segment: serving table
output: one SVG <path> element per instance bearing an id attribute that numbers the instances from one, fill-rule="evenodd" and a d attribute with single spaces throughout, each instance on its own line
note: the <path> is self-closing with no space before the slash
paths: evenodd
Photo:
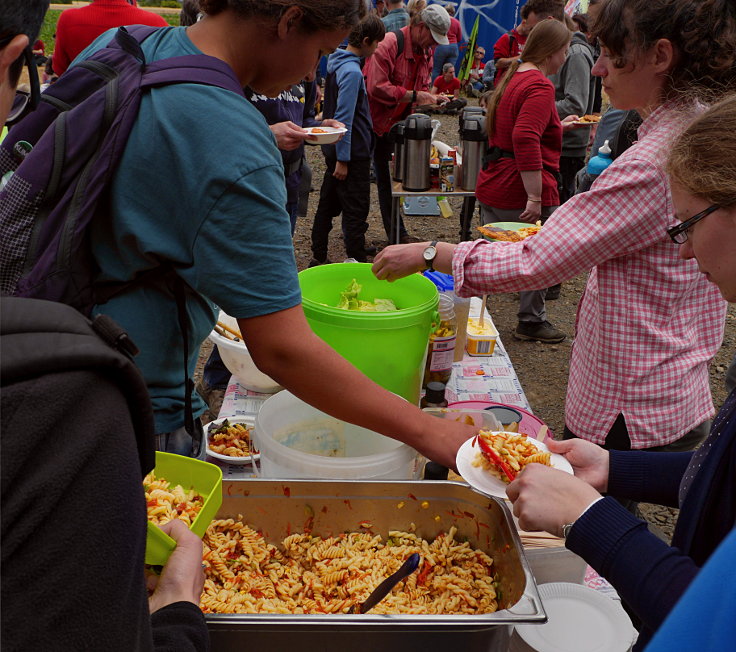
<path id="1" fill-rule="evenodd" d="M 404 189 L 401 181 L 393 181 L 392 186 L 391 229 L 391 234 L 389 241 L 399 244 L 399 237 L 398 224 L 402 198 L 426 196 L 433 197 L 463 198 L 463 202 L 460 215 L 460 240 L 470 240 L 470 228 L 476 204 L 475 191 L 468 191 L 460 189 L 450 192 L 434 188 L 424 191 L 409 191 Z"/>

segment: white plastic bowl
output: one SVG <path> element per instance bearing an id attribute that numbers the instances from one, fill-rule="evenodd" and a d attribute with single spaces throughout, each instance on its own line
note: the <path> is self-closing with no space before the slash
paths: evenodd
<path id="1" fill-rule="evenodd" d="M 304 129 L 309 135 L 315 137 L 304 141 L 309 144 L 316 144 L 320 145 L 327 144 L 331 144 L 338 141 L 342 134 L 346 133 L 347 129 L 343 127 L 338 128 L 336 127 L 321 126 L 317 127 L 308 127 Z M 321 131 L 314 132 L 315 128 L 316 129 Z"/>
<path id="2" fill-rule="evenodd" d="M 220 355 L 226 367 L 245 388 L 256 392 L 273 394 L 283 389 L 278 383 L 257 368 L 243 340 L 236 342 L 221 335 L 214 330 L 209 334 L 209 339 L 218 347 Z M 237 320 L 220 311 L 218 321 L 234 329 L 238 329 Z"/>
<path id="3" fill-rule="evenodd" d="M 412 480 L 418 478 L 424 460 L 418 452 L 404 443 L 329 416 L 302 401 L 286 390 L 265 400 L 256 417 L 253 443 L 260 452 L 261 477 L 281 479 L 300 478 L 343 480 L 356 479 L 389 480 Z"/>

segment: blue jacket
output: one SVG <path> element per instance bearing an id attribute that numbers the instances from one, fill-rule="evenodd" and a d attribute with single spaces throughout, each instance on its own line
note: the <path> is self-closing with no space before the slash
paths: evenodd
<path id="1" fill-rule="evenodd" d="M 323 119 L 332 118 L 343 123 L 347 129 L 342 139 L 335 144 L 322 146 L 325 157 L 334 158 L 340 161 L 363 160 L 371 158 L 375 139 L 360 58 L 347 50 L 337 50 L 328 57 L 324 94 Z"/>
<path id="2" fill-rule="evenodd" d="M 716 418 L 709 436 L 699 449 L 704 453 L 699 467 L 687 468 L 695 452 L 671 453 L 636 451 L 610 451 L 609 493 L 618 497 L 678 507 L 680 511 L 670 546 L 648 531 L 646 523 L 636 518 L 610 496 L 593 505 L 574 525 L 566 542 L 568 548 L 582 557 L 614 586 L 621 596 L 642 620 L 643 627 L 634 650 L 641 650 L 719 544 L 728 534 L 736 521 L 736 391 L 732 391 Z M 680 485 L 683 480 L 692 480 L 687 492 L 680 501 Z"/>

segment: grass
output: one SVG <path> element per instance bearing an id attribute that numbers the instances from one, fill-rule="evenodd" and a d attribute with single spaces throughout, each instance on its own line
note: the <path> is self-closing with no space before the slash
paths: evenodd
<path id="1" fill-rule="evenodd" d="M 44 42 L 47 55 L 53 52 L 55 40 L 54 35 L 55 35 L 56 27 L 59 17 L 62 12 L 61 10 L 48 10 L 44 19 L 39 38 Z M 163 17 L 170 25 L 179 26 L 179 15 L 178 14 L 164 14 Z"/>

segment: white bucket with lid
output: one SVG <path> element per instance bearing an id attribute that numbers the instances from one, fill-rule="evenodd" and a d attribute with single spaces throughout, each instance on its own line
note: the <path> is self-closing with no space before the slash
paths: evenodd
<path id="1" fill-rule="evenodd" d="M 263 478 L 289 479 L 300 478 L 323 479 L 368 479 L 383 480 L 418 479 L 423 459 L 413 448 L 394 439 L 331 417 L 302 401 L 286 390 L 266 399 L 257 415 L 255 424 L 254 443 L 260 454 L 260 473 Z"/>

